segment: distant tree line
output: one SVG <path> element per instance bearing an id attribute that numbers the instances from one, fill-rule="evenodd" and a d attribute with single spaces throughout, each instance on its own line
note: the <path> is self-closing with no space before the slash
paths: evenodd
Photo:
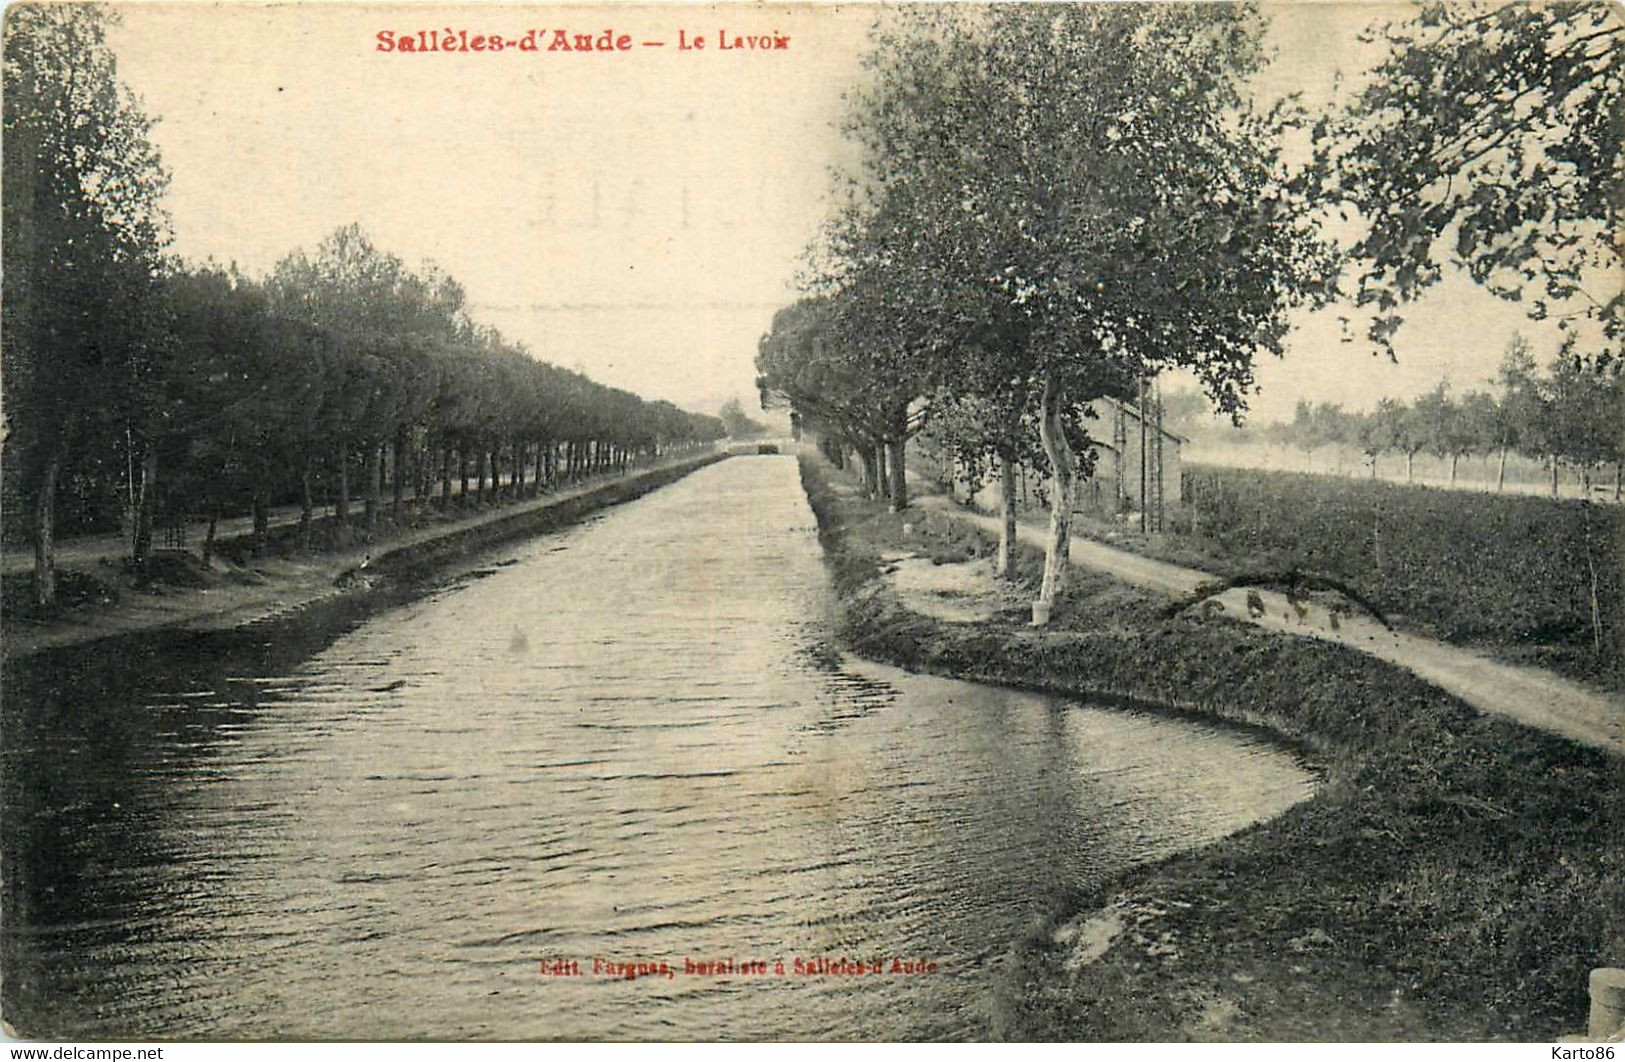
<path id="1" fill-rule="evenodd" d="M 1575 468 L 1588 495 L 1597 471 L 1611 467 L 1617 498 L 1625 455 L 1625 395 L 1622 390 L 1620 361 L 1606 354 L 1587 356 L 1577 352 L 1577 343 L 1571 335 L 1544 373 L 1538 369 L 1527 341 L 1516 335 L 1507 349 L 1495 381 L 1498 393 L 1472 390 L 1454 396 L 1445 382 L 1408 403 L 1385 397 L 1371 412 L 1345 411 L 1339 404 L 1299 402 L 1292 421 L 1265 430 L 1275 441 L 1304 450 L 1309 459 L 1322 446 L 1345 445 L 1362 452 L 1374 477 L 1379 459 L 1386 453 L 1405 456 L 1407 481 L 1414 478 L 1414 457 L 1423 452 L 1450 463 L 1450 482 L 1455 485 L 1460 459 L 1475 455 L 1497 456 L 1497 490 L 1504 488 L 1507 456 L 1514 453 L 1543 462 L 1549 471 L 1552 495 L 1557 495 L 1559 467 Z"/>
<path id="2" fill-rule="evenodd" d="M 31 5 L 8 13 L 4 61 L 3 359 L 6 432 L 7 539 L 21 533 L 35 546 L 35 603 L 48 606 L 55 596 L 54 543 L 59 533 L 129 528 L 133 563 L 146 563 L 159 517 L 214 518 L 252 512 L 256 547 L 263 545 L 273 504 L 299 503 L 301 544 L 309 549 L 317 492 L 331 499 L 340 536 L 377 531 L 387 489 L 390 516 L 398 520 L 407 498 L 442 506 L 477 501 L 522 494 L 723 436 L 722 422 L 602 385 L 537 359 L 470 318 L 461 286 L 433 266 L 415 270 L 377 247 L 354 225 L 338 229 L 311 253 L 295 252 L 262 279 L 215 267 L 188 268 L 166 254 L 167 222 L 160 205 L 167 175 L 148 137 L 151 122 L 120 81 L 104 33 L 114 14 L 95 5 Z"/>
<path id="3" fill-rule="evenodd" d="M 738 398 L 729 398 L 720 406 L 718 415 L 728 436 L 734 439 L 743 440 L 753 439 L 765 434 L 767 427 L 747 415 L 742 404 Z"/>

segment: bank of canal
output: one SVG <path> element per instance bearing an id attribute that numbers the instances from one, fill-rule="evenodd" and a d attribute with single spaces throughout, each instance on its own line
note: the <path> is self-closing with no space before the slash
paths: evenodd
<path id="1" fill-rule="evenodd" d="M 802 470 L 841 598 L 839 630 L 843 645 L 863 656 L 920 671 L 1087 699 L 1105 698 L 1260 727 L 1323 757 L 1327 778 L 1313 799 L 1217 844 L 1125 871 L 1056 907 L 1052 931 L 1027 935 L 1013 957 L 995 1032 L 1009 1037 L 1133 1040 L 1541 1040 L 1586 1029 L 1588 970 L 1625 962 L 1625 759 L 1473 710 L 1397 667 L 1325 642 L 1289 638 L 1197 612 L 1169 618 L 1164 602 L 1097 573 L 1077 571 L 1049 630 L 1030 629 L 1026 607 L 1043 557 L 1024 545 L 1018 572 L 1030 585 L 1019 606 L 982 622 L 946 622 L 909 609 L 884 573 L 910 555 L 956 563 L 992 554 L 992 538 L 941 512 L 887 513 L 821 460 L 804 456 Z"/>
<path id="2" fill-rule="evenodd" d="M 702 469 L 640 499 L 472 560 L 463 577 L 372 615 L 298 659 L 233 654 L 173 676 L 163 655 L 129 654 L 100 668 L 35 669 L 28 685 L 8 688 L 4 741 L 6 1018 L 29 1035 L 84 1038 L 958 1038 L 997 1035 L 1010 954 L 1043 914 L 1142 865 L 1229 835 L 1307 798 L 1313 775 L 1279 745 L 1238 729 L 909 673 L 836 652 L 828 625 L 839 609 L 794 458 L 740 457 Z M 723 964 L 763 960 L 766 973 L 686 974 L 684 962 Z M 924 964 L 930 973 L 893 973 L 892 960 Z M 882 974 L 846 972 L 882 960 Z"/>

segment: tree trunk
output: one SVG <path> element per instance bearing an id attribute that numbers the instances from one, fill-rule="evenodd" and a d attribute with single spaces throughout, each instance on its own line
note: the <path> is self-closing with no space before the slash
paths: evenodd
<path id="1" fill-rule="evenodd" d="M 1071 503 L 1077 464 L 1064 433 L 1063 403 L 1060 387 L 1053 377 L 1047 377 L 1041 399 L 1040 435 L 1053 472 L 1050 492 L 1051 519 L 1044 571 L 1040 587 L 1039 602 L 1052 606 L 1058 594 L 1066 585 L 1070 556 L 1070 535 Z"/>
<path id="2" fill-rule="evenodd" d="M 154 512 L 156 501 L 158 469 L 158 455 L 156 446 L 149 443 L 143 452 L 138 493 L 137 509 L 132 542 L 132 562 L 138 570 L 146 567 L 151 552 Z"/>
<path id="3" fill-rule="evenodd" d="M 402 508 L 404 493 L 406 466 L 405 458 L 407 442 L 407 430 L 403 427 L 396 430 L 392 449 L 394 466 L 393 473 L 391 508 L 391 519 L 399 526 L 402 518 Z"/>
<path id="4" fill-rule="evenodd" d="M 437 475 L 435 446 L 426 439 L 422 445 L 415 450 L 413 464 L 415 473 L 413 502 L 420 513 L 430 505 L 434 494 Z"/>
<path id="5" fill-rule="evenodd" d="M 1558 470 L 1558 460 L 1556 454 L 1551 454 L 1549 458 L 1551 481 L 1551 496 L 1556 499 L 1559 495 Z"/>
<path id="6" fill-rule="evenodd" d="M 878 477 L 873 450 L 867 447 L 859 446 L 859 451 L 864 491 L 866 496 L 872 498 L 876 496 L 878 488 Z"/>
<path id="7" fill-rule="evenodd" d="M 500 447 L 493 447 L 489 454 L 491 478 L 491 499 L 493 503 L 499 502 L 502 497 L 501 468 L 501 458 Z"/>
<path id="8" fill-rule="evenodd" d="M 908 507 L 909 501 L 906 477 L 906 442 L 900 438 L 885 443 L 889 465 L 890 493 L 890 511 L 901 512 Z"/>
<path id="9" fill-rule="evenodd" d="M 1450 485 L 1453 489 L 1457 483 L 1457 472 L 1460 454 L 1452 454 L 1451 458 Z"/>
<path id="10" fill-rule="evenodd" d="M 365 482 L 364 505 L 364 525 L 367 535 L 376 533 L 378 511 L 380 500 L 380 478 L 384 447 L 382 442 L 368 443 L 364 464 Z"/>
<path id="11" fill-rule="evenodd" d="M 1505 479 L 1507 455 L 1507 446 L 1502 446 L 1499 451 L 1499 456 L 1496 489 L 1498 493 L 1503 492 Z"/>
<path id="12" fill-rule="evenodd" d="M 1414 483 L 1414 452 L 1407 452 L 1406 459 L 1406 473 L 1407 483 Z"/>
<path id="13" fill-rule="evenodd" d="M 886 458 L 885 444 L 877 442 L 872 449 L 877 475 L 875 500 L 884 500 L 889 498 L 891 489 Z"/>
<path id="14" fill-rule="evenodd" d="M 457 450 L 457 462 L 459 482 L 459 490 L 458 503 L 460 507 L 468 505 L 469 481 L 469 466 L 464 448 L 460 444 Z"/>
<path id="15" fill-rule="evenodd" d="M 452 459 L 452 447 L 447 443 L 441 449 L 440 490 L 440 507 L 443 512 L 449 510 L 451 501 Z"/>
<path id="16" fill-rule="evenodd" d="M 259 557 L 265 550 L 268 536 L 269 518 L 269 507 L 264 487 L 255 487 L 252 497 L 252 551 L 254 556 Z"/>
<path id="17" fill-rule="evenodd" d="M 525 483 L 525 460 L 526 456 L 524 444 L 516 439 L 512 444 L 514 475 L 513 497 L 517 499 L 523 496 Z"/>
<path id="18" fill-rule="evenodd" d="M 1014 459 L 1001 455 L 999 460 L 1000 466 L 1000 534 L 995 562 L 996 575 L 1004 579 L 1011 580 L 1015 579 L 1015 568 L 1017 495 L 1017 480 Z"/>
<path id="19" fill-rule="evenodd" d="M 44 461 L 35 497 L 33 518 L 34 560 L 33 588 L 35 605 L 42 608 L 54 606 L 56 598 L 54 515 L 57 487 L 64 456 L 59 448 L 51 452 Z"/>
<path id="20" fill-rule="evenodd" d="M 337 459 L 338 495 L 335 507 L 335 519 L 341 528 L 348 526 L 349 510 L 349 486 L 347 446 L 341 441 L 337 449 Z"/>
<path id="21" fill-rule="evenodd" d="M 210 511 L 205 538 L 201 550 L 202 565 L 206 572 L 211 568 L 217 529 L 218 517 L 218 511 Z"/>
<path id="22" fill-rule="evenodd" d="M 1621 500 L 1622 494 L 1622 474 L 1625 474 L 1625 460 L 1616 461 L 1616 471 L 1614 487 L 1614 500 L 1617 502 Z"/>
<path id="23" fill-rule="evenodd" d="M 307 454 L 301 468 L 301 510 L 299 532 L 300 552 L 308 554 L 312 548 L 312 532 L 313 502 L 311 486 L 312 476 L 312 460 Z"/>

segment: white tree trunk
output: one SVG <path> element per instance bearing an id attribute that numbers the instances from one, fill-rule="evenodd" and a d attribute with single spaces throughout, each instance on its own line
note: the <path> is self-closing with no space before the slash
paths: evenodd
<path id="1" fill-rule="evenodd" d="M 1039 602 L 1052 606 L 1059 592 L 1065 588 L 1070 558 L 1070 534 L 1071 506 L 1077 463 L 1065 438 L 1062 411 L 1064 404 L 1059 385 L 1051 376 L 1046 379 L 1041 401 L 1040 435 L 1053 472 L 1050 490 L 1051 519 L 1044 571 L 1040 587 Z"/>
<path id="2" fill-rule="evenodd" d="M 155 509 L 157 496 L 158 454 L 155 442 L 148 442 L 143 453 L 137 499 L 136 517 L 132 535 L 132 564 L 139 569 L 146 567 L 151 550 Z"/>

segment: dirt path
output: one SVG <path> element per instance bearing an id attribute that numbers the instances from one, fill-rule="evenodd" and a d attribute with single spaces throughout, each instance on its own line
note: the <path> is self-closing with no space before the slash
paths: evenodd
<path id="1" fill-rule="evenodd" d="M 1548 671 L 1502 663 L 1476 652 L 1417 635 L 1391 630 L 1364 614 L 1335 613 L 1317 601 L 1290 602 L 1283 593 L 1237 586 L 1214 597 L 1228 616 L 1285 633 L 1336 642 L 1404 668 L 1484 712 L 1496 714 L 1609 751 L 1625 753 L 1625 701 L 1600 694 Z M 1074 564 L 1106 572 L 1131 584 L 1179 598 L 1193 594 L 1201 585 L 1218 581 L 1217 576 L 1116 549 L 1087 538 L 1073 536 L 1070 555 Z M 962 510 L 938 495 L 917 498 L 917 503 L 974 523 L 997 535 L 998 519 Z M 1018 538 L 1042 549 L 1047 530 L 1024 523 L 1018 525 Z"/>

